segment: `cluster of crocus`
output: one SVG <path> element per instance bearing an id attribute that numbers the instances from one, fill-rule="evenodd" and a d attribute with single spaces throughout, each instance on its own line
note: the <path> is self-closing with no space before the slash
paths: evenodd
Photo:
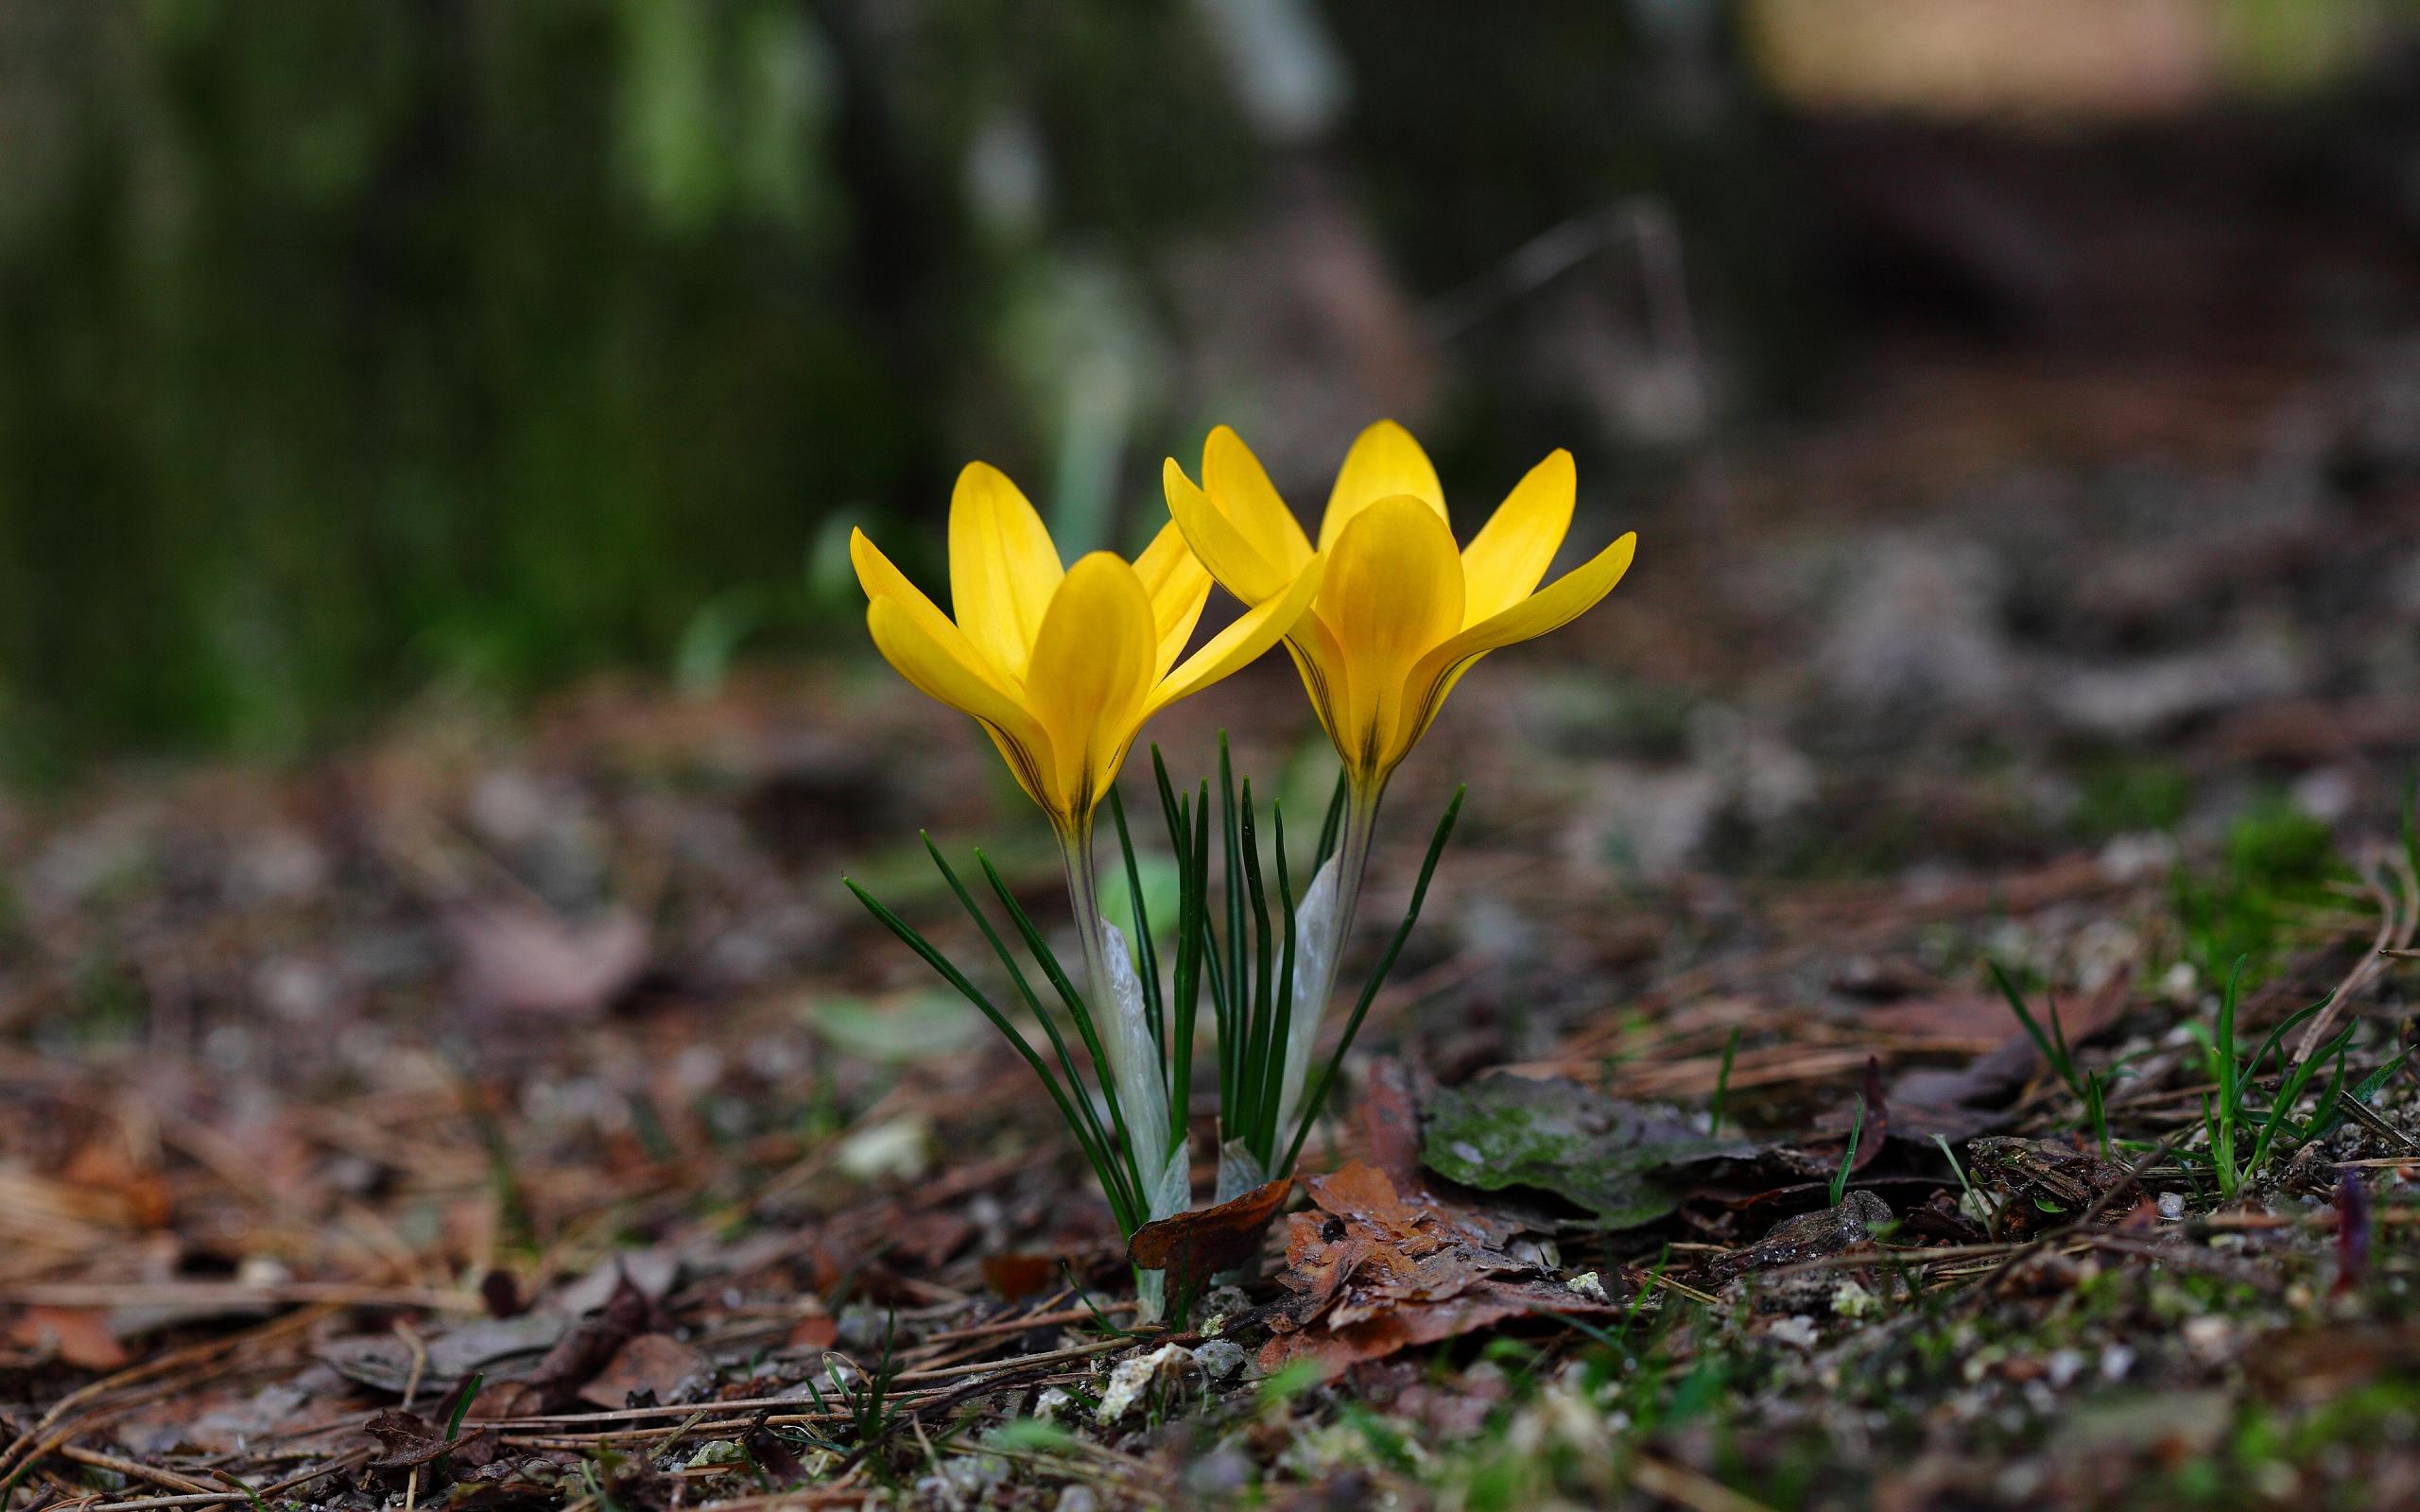
<path id="1" fill-rule="evenodd" d="M 1098 1105 L 1051 1012 L 937 849 L 932 853 L 1051 1046 L 1058 1072 L 969 977 L 861 888 L 856 895 L 1010 1037 L 1046 1085 L 1094 1166 L 1126 1232 L 1190 1206 L 1188 1122 L 1196 1001 L 1207 984 L 1219 1031 L 1222 1198 L 1289 1169 L 1331 1084 L 1342 1042 L 1315 1082 L 1310 1069 L 1389 779 L 1432 723 L 1458 679 L 1487 652 L 1551 631 L 1597 604 L 1627 570 L 1635 541 L 1629 534 L 1544 589 L 1540 586 L 1570 526 L 1577 481 L 1570 455 L 1559 450 L 1530 471 L 1466 546 L 1457 546 L 1434 467 L 1401 426 L 1381 421 L 1357 438 L 1342 464 L 1314 542 L 1233 430 L 1211 433 L 1197 484 L 1173 458 L 1163 469 L 1170 521 L 1134 562 L 1099 551 L 1065 567 L 1038 513 L 1007 477 L 981 462 L 964 469 L 952 500 L 948 535 L 951 613 L 944 613 L 859 532 L 851 542 L 875 645 L 910 683 L 980 723 L 1059 836 L 1082 957 L 1082 983 L 1074 982 L 986 860 L 986 877 L 1064 1008 L 1097 1071 Z M 1162 983 L 1115 779 L 1143 725 L 1162 708 L 1208 686 L 1282 643 L 1341 763 L 1338 789 L 1299 898 L 1276 811 L 1274 864 L 1265 868 L 1249 782 L 1237 793 L 1222 751 L 1218 812 L 1208 783 L 1180 794 L 1156 761 L 1159 794 L 1181 879 L 1173 981 Z M 1125 854 L 1136 936 L 1132 946 L 1101 916 L 1094 850 L 1095 814 L 1107 801 Z M 1346 1024 L 1346 1043 L 1409 927 L 1456 812 L 1450 807 L 1430 847 L 1412 904 Z M 1186 656 L 1214 579 L 1246 607 L 1238 618 Z M 1212 850 L 1223 850 L 1223 942 L 1210 908 Z M 1147 1311 L 1157 1308 L 1156 1276 L 1141 1277 Z"/>

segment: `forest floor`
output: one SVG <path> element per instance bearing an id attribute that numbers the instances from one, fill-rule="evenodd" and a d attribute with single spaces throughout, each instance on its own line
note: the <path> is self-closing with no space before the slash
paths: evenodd
<path id="1" fill-rule="evenodd" d="M 361 748 L 297 769 L 120 769 L 0 814 L 0 1476 L 20 1511 L 505 1505 L 617 1512 L 682 1506 L 1618 1505 L 1698 1508 L 2409 1504 L 2420 1496 L 2420 1077 L 2406 1060 L 2420 902 L 2408 786 L 2420 730 L 2420 353 L 2385 351 L 2326 371 L 2143 371 L 1904 354 L 1877 367 L 1858 410 L 1810 433 L 1745 442 L 1647 514 L 1633 576 L 1591 619 L 1469 677 L 1391 798 L 1365 918 L 1401 905 L 1432 813 L 1458 781 L 1472 794 L 1425 914 L 1255 1261 L 1175 1330 L 1132 1328 L 1131 1275 L 1105 1204 L 1022 1064 L 839 888 L 843 870 L 958 947 L 915 835 L 990 851 L 1046 922 L 1058 886 L 1046 835 L 974 734 L 864 657 L 741 672 L 708 695 L 600 683 L 513 718 L 435 694 Z M 1332 770 L 1276 658 L 1154 727 L 1182 774 L 1231 726 L 1241 763 L 1316 808 Z M 1993 982 L 2004 967 L 2041 1042 Z"/>

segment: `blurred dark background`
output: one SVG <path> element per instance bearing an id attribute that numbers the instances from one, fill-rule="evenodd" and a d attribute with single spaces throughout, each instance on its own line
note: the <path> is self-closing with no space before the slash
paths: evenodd
<path id="1" fill-rule="evenodd" d="M 201 749 L 285 757 L 358 732 L 383 711 L 439 687 L 509 698 L 614 665 L 709 685 L 734 655 L 857 644 L 845 525 L 882 525 L 911 559 L 961 460 L 981 455 L 1024 481 L 1069 549 L 1132 541 L 1156 518 L 1155 465 L 1223 419 L 1240 426 L 1308 507 L 1352 430 L 1384 413 L 1415 425 L 1449 477 L 1497 487 L 1551 444 L 1579 450 L 1589 509 L 1681 531 L 1726 529 L 1728 462 L 1767 437 L 1934 391 L 1891 363 L 2032 362 L 2107 379 L 2113 414 L 2141 397 L 2143 375 L 2302 373 L 2410 325 L 2420 228 L 2420 100 L 2394 0 L 1555 0 L 1513 8 L 1334 0 L 540 0 L 285 5 L 185 0 L 9 0 L 0 14 L 0 745 L 17 774 L 57 778 L 104 750 Z"/>

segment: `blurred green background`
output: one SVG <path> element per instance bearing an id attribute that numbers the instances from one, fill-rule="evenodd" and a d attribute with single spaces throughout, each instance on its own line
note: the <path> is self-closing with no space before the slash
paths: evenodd
<path id="1" fill-rule="evenodd" d="M 1818 391 L 1834 334 L 1857 318 L 1813 245 L 1827 219 L 1797 164 L 1798 122 L 1865 88 L 1826 51 L 1823 8 L 1670 0 L 1406 6 L 1376 0 L 9 0 L 0 24 L 0 745 L 19 770 L 58 772 L 107 748 L 216 748 L 281 756 L 341 736 L 432 683 L 516 695 L 595 666 L 633 664 L 709 679 L 730 647 L 832 644 L 857 623 L 838 546 L 843 524 L 936 516 L 963 458 L 997 460 L 1046 504 L 1071 552 L 1148 524 L 1157 456 L 1188 454 L 1214 419 L 1242 423 L 1286 477 L 1321 472 L 1354 427 L 1385 411 L 1422 425 L 1443 456 L 1523 455 L 1579 436 L 1603 469 L 1650 474 L 1732 418 Z M 2302 86 L 2357 60 L 2376 6 L 2170 2 L 2199 43 L 2061 112 L 2193 108 L 2215 91 Z M 1925 114 L 1926 84 L 1878 73 L 1881 104 Z M 1599 270 L 1560 305 L 1531 298 L 1582 263 Z M 1945 113 L 2027 109 L 1950 92 Z"/>

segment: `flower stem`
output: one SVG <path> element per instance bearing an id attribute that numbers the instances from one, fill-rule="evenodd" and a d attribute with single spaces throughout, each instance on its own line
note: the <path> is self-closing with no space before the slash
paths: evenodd
<path id="1" fill-rule="evenodd" d="M 1383 776 L 1366 785 L 1357 782 L 1349 794 L 1335 858 L 1337 893 L 1330 934 L 1319 957 L 1319 975 L 1295 1004 L 1292 1043 L 1277 1050 L 1288 1058 L 1278 1125 L 1280 1130 L 1292 1126 L 1302 1101 L 1318 1032 L 1334 991 L 1366 872 L 1378 812 L 1386 785 Z"/>
<path id="2" fill-rule="evenodd" d="M 1087 995 L 1103 1044 L 1096 1053 L 1098 1075 L 1124 1111 L 1129 1152 L 1144 1207 L 1139 1216 L 1148 1222 L 1172 1216 L 1186 1206 L 1190 1197 L 1162 1181 L 1167 1173 L 1181 1188 L 1183 1129 L 1170 1127 L 1162 1047 L 1151 1034 L 1138 980 L 1130 993 L 1114 964 L 1109 926 L 1100 912 L 1089 819 L 1063 827 L 1061 836 L 1070 898 L 1084 955 Z M 1136 1270 L 1139 1320 L 1157 1321 L 1165 1304 L 1165 1273 Z M 1115 954 L 1131 977 L 1136 968 L 1121 949 Z"/>

